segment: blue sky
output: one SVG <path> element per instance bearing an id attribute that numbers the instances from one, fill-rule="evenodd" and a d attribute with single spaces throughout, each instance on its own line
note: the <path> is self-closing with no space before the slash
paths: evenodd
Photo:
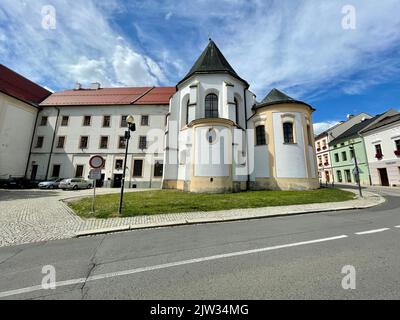
<path id="1" fill-rule="evenodd" d="M 314 118 L 317 132 L 343 119 L 350 113 L 368 112 L 372 114 L 380 113 L 390 108 L 399 109 L 400 85 L 400 14 L 400 0 L 383 0 L 378 3 L 374 0 L 320 1 L 251 1 L 241 0 L 161 1 L 83 0 L 79 1 L 57 0 L 0 0 L 0 62 L 42 85 L 57 91 L 72 88 L 76 80 L 86 85 L 96 80 L 108 86 L 175 85 L 187 72 L 212 37 L 238 74 L 250 83 L 250 88 L 260 100 L 274 87 L 311 104 L 317 109 Z M 342 26 L 343 16 L 342 7 L 349 4 L 354 7 L 356 20 L 355 29 L 345 30 Z M 55 9 L 56 29 L 42 28 L 43 15 L 42 10 L 44 5 L 52 5 Z"/>

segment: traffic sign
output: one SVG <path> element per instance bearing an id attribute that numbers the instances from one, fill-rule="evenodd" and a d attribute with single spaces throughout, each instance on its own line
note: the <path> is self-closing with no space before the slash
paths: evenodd
<path id="1" fill-rule="evenodd" d="M 89 163 L 91 167 L 96 169 L 101 168 L 102 168 L 104 164 L 104 160 L 102 156 L 97 155 L 90 158 Z"/>
<path id="2" fill-rule="evenodd" d="M 99 169 L 91 169 L 89 173 L 89 179 L 96 180 L 100 180 L 101 178 L 101 170 Z"/>

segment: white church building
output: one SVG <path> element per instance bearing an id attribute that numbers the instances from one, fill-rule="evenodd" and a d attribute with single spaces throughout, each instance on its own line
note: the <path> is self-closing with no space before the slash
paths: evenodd
<path id="1" fill-rule="evenodd" d="M 256 96 L 249 89 L 249 84 L 234 71 L 214 42 L 211 40 L 188 74 L 174 87 L 152 87 L 102 88 L 97 82 L 85 90 L 79 84 L 72 90 L 53 93 L 38 105 L 31 145 L 27 151 L 25 177 L 35 180 L 43 180 L 55 177 L 88 177 L 90 169 L 89 160 L 93 155 L 101 155 L 105 160 L 100 184 L 109 187 L 117 187 L 121 185 L 124 162 L 126 119 L 129 114 L 134 116 L 137 129 L 130 140 L 125 181 L 127 188 L 171 188 L 194 192 L 232 192 L 244 190 L 270 189 L 291 190 L 314 189 L 319 187 L 312 120 L 314 110 L 309 104 L 294 99 L 274 88 L 261 102 L 256 102 Z"/>
<path id="2" fill-rule="evenodd" d="M 166 134 L 163 187 L 195 192 L 226 192 L 253 189 L 281 189 L 285 190 L 318 188 L 312 119 L 313 108 L 308 104 L 291 98 L 276 89 L 272 90 L 260 103 L 256 103 L 256 97 L 249 89 L 249 84 L 235 72 L 213 41 L 212 40 L 186 76 L 177 85 L 177 91 L 171 98 Z"/>

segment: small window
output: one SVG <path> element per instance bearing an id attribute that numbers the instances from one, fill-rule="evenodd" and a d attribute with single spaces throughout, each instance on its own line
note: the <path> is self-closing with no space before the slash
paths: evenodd
<path id="1" fill-rule="evenodd" d="M 339 162 L 339 154 L 337 153 L 334 154 L 335 162 Z"/>
<path id="2" fill-rule="evenodd" d="M 43 147 L 44 137 L 42 136 L 38 136 L 37 139 L 36 143 L 35 148 L 41 148 Z"/>
<path id="3" fill-rule="evenodd" d="M 351 177 L 351 173 L 350 170 L 346 170 L 344 171 L 345 173 L 346 181 L 347 183 L 351 183 L 352 181 Z"/>
<path id="4" fill-rule="evenodd" d="M 134 160 L 134 165 L 133 176 L 136 177 L 141 177 L 142 175 L 143 164 L 143 160 Z"/>
<path id="5" fill-rule="evenodd" d="M 118 148 L 121 149 L 125 149 L 126 147 L 126 141 L 124 136 L 119 136 Z"/>
<path id="6" fill-rule="evenodd" d="M 382 149 L 380 144 L 376 144 L 378 145 L 375 145 L 375 150 L 377 155 L 381 155 L 382 153 Z"/>
<path id="7" fill-rule="evenodd" d="M 347 155 L 346 151 L 343 151 L 342 154 L 342 161 L 347 161 Z"/>
<path id="8" fill-rule="evenodd" d="M 121 170 L 123 167 L 123 160 L 121 159 L 117 159 L 115 163 L 115 169 L 117 170 Z"/>
<path id="9" fill-rule="evenodd" d="M 54 177 L 58 178 L 60 175 L 60 170 L 61 166 L 57 164 L 55 165 L 53 165 L 52 176 L 53 177 Z"/>
<path id="10" fill-rule="evenodd" d="M 149 126 L 149 116 L 147 115 L 142 115 L 141 118 L 141 126 Z"/>
<path id="11" fill-rule="evenodd" d="M 294 142 L 293 125 L 293 123 L 291 122 L 287 122 L 283 123 L 284 143 L 289 144 L 293 144 Z"/>
<path id="12" fill-rule="evenodd" d="M 108 147 L 108 136 L 101 136 L 100 141 L 100 149 L 107 149 Z"/>
<path id="13" fill-rule="evenodd" d="M 354 159 L 355 157 L 355 153 L 354 149 L 350 149 L 350 155 L 351 159 Z"/>
<path id="14" fill-rule="evenodd" d="M 400 151 L 400 139 L 396 140 L 395 141 L 395 146 L 397 151 Z"/>
<path id="15" fill-rule="evenodd" d="M 88 147 L 88 138 L 90 137 L 86 136 L 81 136 L 80 141 L 80 146 L 79 144 L 80 149 L 87 149 Z"/>
<path id="16" fill-rule="evenodd" d="M 186 124 L 189 124 L 189 114 L 190 100 L 188 100 L 186 106 Z"/>
<path id="17" fill-rule="evenodd" d="M 308 139 L 308 143 L 311 147 L 313 144 L 313 139 L 314 141 L 312 134 L 311 127 L 308 123 L 307 125 L 307 129 Z"/>
<path id="18" fill-rule="evenodd" d="M 127 117 L 128 117 L 127 115 L 123 115 L 122 117 L 121 115 L 121 121 L 120 126 L 123 127 L 127 127 Z"/>
<path id="19" fill-rule="evenodd" d="M 147 140 L 146 136 L 140 136 L 139 139 L 139 149 L 147 149 Z"/>
<path id="20" fill-rule="evenodd" d="M 110 127 L 111 121 L 111 117 L 110 115 L 106 115 L 104 116 L 103 117 L 103 122 L 102 126 L 106 128 Z"/>
<path id="21" fill-rule="evenodd" d="M 46 126 L 48 121 L 48 117 L 46 116 L 42 116 L 41 119 L 40 126 Z"/>
<path id="22" fill-rule="evenodd" d="M 69 116 L 62 116 L 61 126 L 68 126 L 69 122 Z"/>
<path id="23" fill-rule="evenodd" d="M 235 97 L 234 99 L 235 109 L 235 120 L 238 125 L 239 123 L 239 106 L 238 101 Z"/>
<path id="24" fill-rule="evenodd" d="M 217 137 L 217 133 L 215 129 L 211 128 L 210 128 L 207 133 L 207 139 L 210 144 L 214 143 L 216 141 Z"/>
<path id="25" fill-rule="evenodd" d="M 154 166 L 154 177 L 162 177 L 163 173 L 163 163 L 159 161 L 157 161 Z"/>
<path id="26" fill-rule="evenodd" d="M 83 125 L 84 126 L 90 126 L 91 124 L 91 116 L 84 116 Z"/>
<path id="27" fill-rule="evenodd" d="M 218 96 L 215 94 L 208 94 L 205 99 L 205 118 L 218 118 Z"/>
<path id="28" fill-rule="evenodd" d="M 75 177 L 78 178 L 82 178 L 83 176 L 84 165 L 77 165 L 76 168 Z M 74 181 L 72 182 L 76 182 L 78 181 Z"/>
<path id="29" fill-rule="evenodd" d="M 57 148 L 61 149 L 64 148 L 65 142 L 65 136 L 59 136 L 58 139 L 57 144 Z"/>
<path id="30" fill-rule="evenodd" d="M 338 170 L 337 173 L 337 178 L 338 182 L 342 182 L 343 181 L 342 176 L 342 174 L 340 170 Z"/>
<path id="31" fill-rule="evenodd" d="M 265 145 L 266 143 L 265 130 L 265 126 L 263 125 L 261 125 L 256 127 L 256 145 Z"/>

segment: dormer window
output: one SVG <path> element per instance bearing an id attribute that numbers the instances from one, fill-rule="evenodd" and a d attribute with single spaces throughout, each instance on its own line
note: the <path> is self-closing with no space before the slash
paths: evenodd
<path id="1" fill-rule="evenodd" d="M 218 96 L 215 94 L 208 94 L 205 99 L 205 118 L 218 118 Z"/>

